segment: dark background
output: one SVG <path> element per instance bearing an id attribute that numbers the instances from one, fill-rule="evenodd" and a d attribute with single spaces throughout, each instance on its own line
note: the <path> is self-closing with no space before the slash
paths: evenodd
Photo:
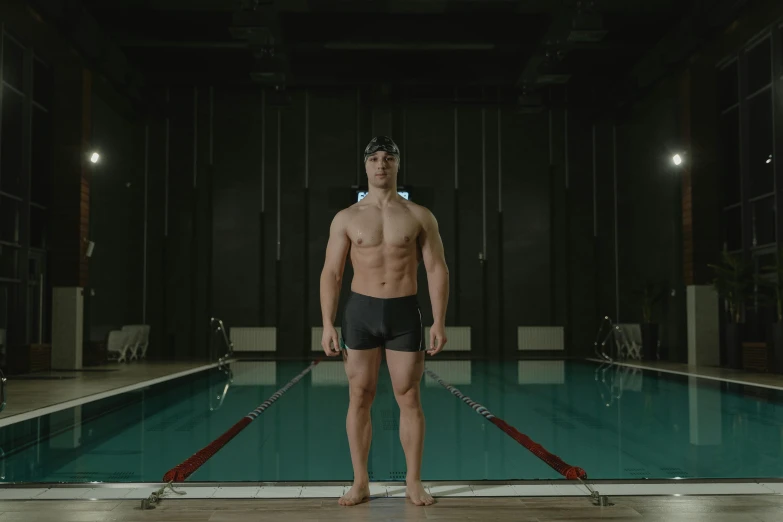
<path id="1" fill-rule="evenodd" d="M 390 134 L 403 149 L 400 182 L 410 186 L 413 200 L 430 208 L 438 218 L 451 276 L 447 324 L 473 327 L 473 356 L 503 357 L 515 354 L 517 325 L 565 326 L 567 356 L 590 356 L 602 316 L 629 323 L 642 321 L 639 291 L 647 278 L 663 283 L 667 296 L 655 310 L 669 360 L 686 361 L 685 285 L 711 283 L 708 267 L 724 248 L 757 257 L 774 253 L 779 229 L 774 180 L 781 178 L 780 161 L 758 168 L 757 155 L 780 146 L 783 58 L 783 36 L 778 26 L 783 11 L 778 2 L 598 2 L 587 12 L 601 15 L 608 33 L 599 43 L 567 43 L 569 24 L 587 2 L 372 2 L 278 2 L 222 7 L 211 1 L 73 2 L 11 0 L 0 9 L 4 33 L 26 49 L 19 71 L 39 58 L 52 72 L 16 89 L 32 100 L 35 88 L 54 90 L 52 122 L 40 124 L 53 138 L 35 143 L 36 127 L 13 111 L 34 110 L 34 102 L 14 101 L 3 88 L 0 210 L 3 222 L 2 279 L 10 319 L 9 337 L 22 344 L 38 338 L 25 313 L 31 298 L 21 291 L 33 278 L 22 269 L 39 246 L 44 255 L 64 237 L 57 227 L 69 197 L 58 181 L 74 157 L 55 153 L 46 171 L 54 188 L 47 203 L 12 227 L 14 205 L 35 203 L 31 195 L 8 184 L 13 171 L 32 179 L 37 159 L 76 144 L 81 123 L 88 122 L 90 141 L 80 144 L 103 155 L 88 175 L 89 238 L 96 246 L 88 265 L 85 341 L 100 339 L 112 328 L 144 322 L 152 326 L 150 358 L 187 359 L 209 357 L 209 317 L 219 317 L 229 326 L 278 326 L 278 356 L 308 355 L 311 326 L 320 326 L 319 279 L 331 217 L 353 200 L 351 187 L 364 179 L 360 151 L 375 134 Z M 47 286 L 62 284 L 60 255 L 48 261 Z M 5 43 L 2 81 L 14 84 L 14 61 Z M 432 321 L 424 267 L 419 278 L 425 322 Z M 31 161 L 12 165 L 9 153 L 27 140 Z M 672 166 L 674 152 L 686 152 L 685 169 Z M 36 226 L 48 233 L 49 243 L 35 246 Z M 769 83 L 763 103 L 745 100 Z M 411 43 L 442 45 L 437 51 L 405 48 Z M 769 52 L 746 51 L 761 36 Z M 739 55 L 741 66 L 721 73 L 721 66 Z M 67 123 L 74 103 L 81 111 L 81 121 Z M 275 56 L 261 60 L 271 34 Z M 236 27 L 252 27 L 251 37 L 237 37 Z M 376 40 L 395 43 L 382 48 L 369 46 Z M 351 284 L 348 264 L 343 297 Z M 733 115 L 735 126 L 720 123 Z"/>

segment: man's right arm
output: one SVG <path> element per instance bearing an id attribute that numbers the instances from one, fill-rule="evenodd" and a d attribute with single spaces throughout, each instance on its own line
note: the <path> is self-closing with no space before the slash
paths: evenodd
<path id="1" fill-rule="evenodd" d="M 326 250 L 325 261 L 320 280 L 320 297 L 323 323 L 324 327 L 332 326 L 336 317 L 337 308 L 347 254 L 350 246 L 350 242 L 346 232 L 345 222 L 346 218 L 346 211 L 341 211 L 334 218 L 331 224 L 329 238 Z"/>

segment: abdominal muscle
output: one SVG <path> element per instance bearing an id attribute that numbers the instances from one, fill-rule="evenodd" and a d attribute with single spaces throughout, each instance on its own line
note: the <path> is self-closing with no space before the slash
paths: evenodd
<path id="1" fill-rule="evenodd" d="M 351 255 L 351 261 L 354 273 L 351 286 L 351 291 L 364 295 L 381 298 L 389 298 L 410 296 L 417 294 L 417 273 L 418 261 L 415 247 L 400 248 L 381 245 L 362 248 L 352 244 Z"/>

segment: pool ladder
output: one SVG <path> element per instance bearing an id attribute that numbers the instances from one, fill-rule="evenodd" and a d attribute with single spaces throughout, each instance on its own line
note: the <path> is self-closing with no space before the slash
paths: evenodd
<path id="1" fill-rule="evenodd" d="M 225 355 L 219 358 L 218 362 L 221 368 L 233 355 L 233 343 L 229 339 L 226 333 L 225 327 L 222 321 L 218 318 L 212 317 L 210 321 L 210 327 L 217 325 L 215 332 L 220 332 L 224 341 L 227 350 Z"/>
<path id="2" fill-rule="evenodd" d="M 5 388 L 7 380 L 1 369 L 0 371 L 0 412 L 4 411 L 6 404 L 6 392 Z"/>
<path id="3" fill-rule="evenodd" d="M 598 330 L 594 344 L 594 352 L 598 358 L 610 363 L 614 363 L 614 359 L 605 350 L 607 341 L 613 336 L 614 331 L 616 331 L 623 337 L 625 342 L 628 342 L 625 332 L 619 325 L 615 324 L 609 316 L 605 316 L 601 322 Z M 601 340 L 601 337 L 604 327 L 608 322 L 609 329 L 605 336 Z M 610 346 L 616 346 L 616 343 L 611 343 Z M 616 358 L 620 358 L 616 354 Z M 611 347 L 609 351 L 611 353 Z"/>

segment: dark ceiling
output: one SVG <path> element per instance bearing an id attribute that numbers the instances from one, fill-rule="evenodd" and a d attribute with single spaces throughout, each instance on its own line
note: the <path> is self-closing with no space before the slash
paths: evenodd
<path id="1" fill-rule="evenodd" d="M 81 50 L 118 83 L 159 84 L 258 84 L 268 86 L 382 85 L 411 88 L 498 88 L 533 91 L 552 84 L 607 86 L 633 83 L 641 67 L 649 78 L 685 59 L 702 37 L 724 26 L 744 3 L 740 0 L 29 0 L 82 46 Z"/>

